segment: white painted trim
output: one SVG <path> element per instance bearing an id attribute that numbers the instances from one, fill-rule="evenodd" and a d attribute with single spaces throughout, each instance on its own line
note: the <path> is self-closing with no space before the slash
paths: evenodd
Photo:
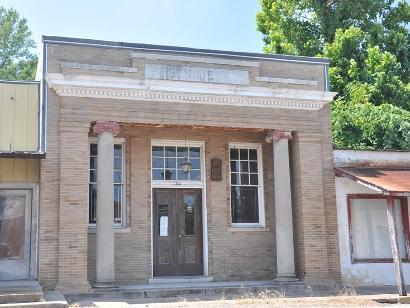
<path id="1" fill-rule="evenodd" d="M 122 175 L 123 186 L 122 195 L 122 207 L 121 211 L 122 219 L 121 223 L 114 223 L 114 233 L 116 229 L 127 229 L 127 205 L 126 192 L 127 188 L 126 183 L 127 183 L 126 170 L 126 140 L 125 138 L 114 138 L 114 145 L 118 144 L 122 144 L 122 153 L 123 157 L 122 166 L 123 170 Z M 98 143 L 98 137 L 89 137 L 89 145 Z M 88 188 L 87 203 L 87 221 L 89 221 L 89 190 Z M 96 223 L 88 223 L 88 227 L 89 231 L 95 229 L 96 229 Z M 90 170 L 90 162 L 88 159 L 88 170 Z M 87 185 L 90 184 L 88 179 Z M 88 147 L 88 154 L 90 150 Z M 88 232 L 91 233 L 96 233 L 94 232 Z"/>
<path id="2" fill-rule="evenodd" d="M 259 77 L 255 77 L 255 80 L 260 82 L 277 83 L 289 84 L 306 85 L 310 85 L 314 86 L 318 85 L 318 81 L 313 80 L 293 79 L 287 78 L 283 78 L 265 77 L 261 76 Z"/>
<path id="3" fill-rule="evenodd" d="M 153 188 L 171 188 L 175 189 L 180 188 L 193 188 L 202 189 L 202 226 L 203 230 L 202 234 L 203 238 L 203 272 L 205 277 L 209 276 L 209 264 L 208 266 L 209 259 L 208 252 L 209 254 L 208 243 L 208 225 L 206 187 L 206 175 L 205 152 L 205 141 L 181 140 L 153 139 L 151 139 L 149 153 L 151 161 L 150 166 L 151 200 L 150 199 L 151 209 L 150 215 L 151 217 L 151 278 L 154 278 L 153 271 L 153 214 Z M 192 182 L 186 181 L 185 185 L 180 184 L 170 183 L 167 185 L 163 186 L 163 183 L 157 183 L 156 185 L 152 179 L 152 146 L 166 146 L 168 145 L 175 146 L 193 146 L 202 148 L 200 156 L 201 162 L 201 185 L 199 186 L 197 182 Z"/>
<path id="4" fill-rule="evenodd" d="M 70 69 L 91 70 L 116 72 L 133 73 L 137 73 L 139 69 L 132 67 L 116 66 L 102 65 L 88 64 L 78 63 L 65 62 L 61 63 L 61 69 L 65 69 L 63 68 Z"/>
<path id="5" fill-rule="evenodd" d="M 131 58 L 145 59 L 150 60 L 163 60 L 168 61 L 189 62 L 226 65 L 249 67 L 260 67 L 260 62 L 249 61 L 239 60 L 232 60 L 217 58 L 210 58 L 191 56 L 182 56 L 178 55 L 158 54 L 148 53 L 136 52 L 131 53 Z"/>
<path id="6" fill-rule="evenodd" d="M 263 166 L 262 149 L 262 144 L 258 143 L 238 143 L 230 142 L 228 152 L 231 148 L 244 149 L 257 149 L 258 171 L 258 197 L 259 219 L 259 223 L 233 223 L 231 214 L 232 208 L 230 197 L 229 198 L 230 215 L 231 223 L 231 228 L 243 228 L 245 227 L 250 228 L 254 227 L 255 228 L 264 228 L 266 225 L 265 213 L 264 190 Z M 231 187 L 231 176 L 230 157 L 230 153 L 228 153 L 229 157 L 229 190 Z"/>
<path id="7" fill-rule="evenodd" d="M 266 87 L 260 87 L 190 82 L 162 80 L 143 80 L 128 78 L 82 75 L 48 74 L 46 78 L 50 87 L 56 91 L 58 95 L 63 96 L 118 99 L 125 100 L 150 101 L 162 102 L 221 105 L 240 106 L 282 108 L 291 109 L 318 110 L 331 101 L 337 92 L 328 92 L 312 90 L 286 89 L 274 89 Z"/>

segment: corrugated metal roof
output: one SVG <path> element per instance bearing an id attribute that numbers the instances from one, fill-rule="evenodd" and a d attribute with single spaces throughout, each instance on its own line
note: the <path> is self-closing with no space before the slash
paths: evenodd
<path id="1" fill-rule="evenodd" d="M 389 195 L 410 195 L 410 167 L 363 167 L 359 168 L 347 167 L 336 167 L 336 175 L 339 176 L 347 177 L 357 182 Z"/>

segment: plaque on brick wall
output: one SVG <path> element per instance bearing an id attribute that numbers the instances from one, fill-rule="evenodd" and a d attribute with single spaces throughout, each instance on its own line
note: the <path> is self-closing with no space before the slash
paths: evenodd
<path id="1" fill-rule="evenodd" d="M 222 160 L 218 158 L 213 158 L 211 161 L 211 180 L 214 181 L 221 181 L 222 179 Z"/>

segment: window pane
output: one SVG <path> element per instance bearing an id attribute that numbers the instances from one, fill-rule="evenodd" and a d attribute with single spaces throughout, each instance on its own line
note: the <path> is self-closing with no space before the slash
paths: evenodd
<path id="1" fill-rule="evenodd" d="M 165 156 L 168 157 L 176 157 L 176 147 L 165 147 Z"/>
<path id="2" fill-rule="evenodd" d="M 240 149 L 240 160 L 248 160 L 248 149 Z"/>
<path id="3" fill-rule="evenodd" d="M 183 158 L 188 157 L 188 147 L 178 147 L 177 150 L 177 155 L 178 157 L 182 157 Z"/>
<path id="4" fill-rule="evenodd" d="M 117 170 L 122 170 L 122 159 L 118 157 L 115 157 L 114 160 L 114 169 Z"/>
<path id="5" fill-rule="evenodd" d="M 192 164 L 191 169 L 199 169 L 201 168 L 200 163 L 200 159 L 195 159 L 191 158 L 189 162 Z"/>
<path id="6" fill-rule="evenodd" d="M 93 156 L 97 156 L 97 144 L 90 144 L 90 155 Z"/>
<path id="7" fill-rule="evenodd" d="M 247 173 L 241 173 L 241 185 L 249 185 L 249 174 Z"/>
<path id="8" fill-rule="evenodd" d="M 23 194 L 17 194 L 3 190 L 0 197 L 0 258 L 1 262 L 6 262 L 4 265 L 13 260 L 24 260 L 24 251 L 26 239 L 25 238 L 25 220 L 26 198 Z M 24 264 L 23 262 L 19 264 Z"/>
<path id="9" fill-rule="evenodd" d="M 95 157 L 90 157 L 90 169 L 97 169 L 97 158 Z"/>
<path id="10" fill-rule="evenodd" d="M 152 168 L 164 168 L 164 159 L 162 158 L 153 158 L 152 161 Z"/>
<path id="11" fill-rule="evenodd" d="M 115 185 L 114 186 L 114 222 L 117 223 L 121 223 L 121 218 L 122 196 L 122 185 L 117 185 L 119 184 Z"/>
<path id="12" fill-rule="evenodd" d="M 120 144 L 115 144 L 114 147 L 114 156 L 121 157 L 122 157 L 122 145 Z"/>
<path id="13" fill-rule="evenodd" d="M 230 159 L 233 160 L 239 160 L 239 154 L 238 149 L 230 149 Z"/>
<path id="14" fill-rule="evenodd" d="M 95 223 L 96 221 L 96 197 L 97 199 L 96 192 L 96 184 L 89 184 L 89 223 Z"/>
<path id="15" fill-rule="evenodd" d="M 189 150 L 189 155 L 192 159 L 192 157 L 196 158 L 200 158 L 200 148 L 198 147 L 190 147 Z"/>
<path id="16" fill-rule="evenodd" d="M 152 169 L 152 179 L 155 180 L 164 180 L 164 170 L 162 169 Z"/>
<path id="17" fill-rule="evenodd" d="M 387 201 L 384 199 L 355 199 L 351 201 L 352 229 L 352 238 L 354 257 L 358 259 L 381 258 L 392 258 L 389 232 L 387 218 Z M 397 227 L 399 248 L 401 257 L 406 257 L 401 211 L 399 200 L 395 200 L 395 211 Z"/>
<path id="18" fill-rule="evenodd" d="M 97 170 L 90 170 L 90 180 L 88 181 L 95 183 L 97 182 Z"/>
<path id="19" fill-rule="evenodd" d="M 232 222 L 235 223 L 259 223 L 258 200 L 258 187 L 231 187 L 231 200 Z"/>
<path id="20" fill-rule="evenodd" d="M 165 156 L 164 155 L 164 147 L 160 146 L 153 146 L 152 149 L 152 156 L 161 157 Z"/>
<path id="21" fill-rule="evenodd" d="M 165 168 L 168 169 L 175 169 L 176 167 L 176 159 L 174 158 L 166 158 L 165 161 Z"/>
<path id="22" fill-rule="evenodd" d="M 239 185 L 240 181 L 239 180 L 239 173 L 231 173 L 231 184 L 234 185 Z"/>
<path id="23" fill-rule="evenodd" d="M 120 170 L 118 171 L 114 171 L 114 183 L 122 183 L 122 171 Z"/>
<path id="24" fill-rule="evenodd" d="M 195 235 L 194 215 L 195 195 L 191 194 L 184 194 L 184 198 L 185 218 L 185 234 L 188 235 Z"/>
<path id="25" fill-rule="evenodd" d="M 258 185 L 258 174 L 250 174 L 250 185 Z"/>
<path id="26" fill-rule="evenodd" d="M 249 149 L 249 159 L 252 160 L 257 160 L 257 150 L 255 149 Z"/>
<path id="27" fill-rule="evenodd" d="M 248 161 L 241 161 L 240 164 L 241 168 L 241 172 L 248 172 L 249 168 L 248 167 Z"/>
<path id="28" fill-rule="evenodd" d="M 165 172 L 165 180 L 175 180 L 176 178 L 176 169 L 166 169 Z"/>
<path id="29" fill-rule="evenodd" d="M 239 172 L 239 161 L 232 161 L 230 162 L 231 168 L 231 172 Z"/>
<path id="30" fill-rule="evenodd" d="M 200 181 L 201 179 L 201 171 L 199 170 L 191 170 L 190 175 L 190 180 L 195 181 Z"/>
<path id="31" fill-rule="evenodd" d="M 188 174 L 182 171 L 184 170 L 181 169 L 179 169 L 177 170 L 178 174 L 178 180 L 188 180 Z"/>
<path id="32" fill-rule="evenodd" d="M 255 173 L 259 172 L 258 171 L 258 166 L 256 161 L 254 162 L 255 161 L 250 161 L 249 164 L 250 168 L 250 172 Z"/>

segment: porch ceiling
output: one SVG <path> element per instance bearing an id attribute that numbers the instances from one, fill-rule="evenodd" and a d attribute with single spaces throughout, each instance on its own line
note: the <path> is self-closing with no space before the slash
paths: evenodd
<path id="1" fill-rule="evenodd" d="M 350 178 L 351 179 L 358 183 L 371 188 L 387 195 L 402 196 L 410 196 L 410 167 L 407 166 L 403 167 L 399 166 L 395 167 L 336 167 L 335 170 L 337 176 Z"/>

